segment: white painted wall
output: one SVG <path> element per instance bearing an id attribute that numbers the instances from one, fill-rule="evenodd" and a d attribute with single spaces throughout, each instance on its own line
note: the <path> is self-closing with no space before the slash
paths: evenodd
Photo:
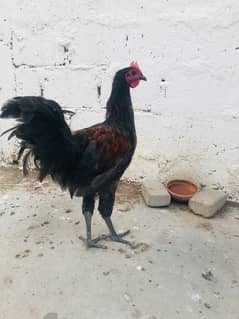
<path id="1" fill-rule="evenodd" d="M 239 200 L 238 184 L 239 168 L 239 113 L 238 109 L 239 99 L 239 4 L 237 0 L 123 0 L 119 1 L 109 0 L 50 0 L 46 1 L 32 0 L 0 0 L 0 102 L 14 95 L 39 95 L 42 90 L 46 97 L 55 99 L 65 107 L 69 106 L 78 110 L 78 114 L 72 120 L 72 128 L 85 126 L 103 118 L 105 102 L 109 94 L 112 78 L 116 70 L 127 65 L 132 60 L 137 60 L 149 81 L 142 84 L 132 92 L 135 109 L 138 134 L 138 147 L 134 161 L 127 173 L 129 177 L 140 178 L 146 176 L 156 176 L 162 180 L 172 177 L 187 177 L 204 184 L 223 189 L 229 192 L 233 199 Z M 2 164 L 12 162 L 15 147 L 3 138 L 0 142 L 0 158 Z M 97 97 L 97 89 L 99 85 L 103 88 L 101 97 Z M 1 130 L 9 124 L 1 121 Z"/>

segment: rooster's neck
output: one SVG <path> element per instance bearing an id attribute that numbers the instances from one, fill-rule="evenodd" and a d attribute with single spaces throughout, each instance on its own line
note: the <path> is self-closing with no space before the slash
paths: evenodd
<path id="1" fill-rule="evenodd" d="M 136 142 L 136 136 L 134 118 L 134 114 L 131 99 L 130 93 L 130 89 L 126 82 L 122 79 L 118 79 L 116 78 L 113 83 L 111 94 L 107 103 L 106 122 L 109 125 L 117 128 L 123 130 L 130 135 L 135 144 Z"/>

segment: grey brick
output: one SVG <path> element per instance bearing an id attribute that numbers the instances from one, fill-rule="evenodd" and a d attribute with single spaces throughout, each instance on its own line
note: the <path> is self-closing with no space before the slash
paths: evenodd
<path id="1" fill-rule="evenodd" d="M 224 193 L 220 191 L 214 190 L 206 190 L 206 189 L 196 194 L 190 199 L 189 204 L 190 209 L 196 214 L 200 215 L 204 217 L 209 218 L 215 215 L 224 205 L 227 199 L 227 195 Z"/>
<path id="2" fill-rule="evenodd" d="M 142 193 L 145 201 L 148 206 L 153 207 L 160 207 L 167 206 L 171 203 L 171 198 L 167 190 L 163 184 L 156 180 L 147 180 L 143 182 L 142 187 Z"/>

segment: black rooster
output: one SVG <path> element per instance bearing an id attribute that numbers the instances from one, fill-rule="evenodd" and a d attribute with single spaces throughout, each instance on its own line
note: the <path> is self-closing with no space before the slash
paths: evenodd
<path id="1" fill-rule="evenodd" d="M 97 242 L 107 236 L 101 236 L 92 240 L 91 231 L 91 220 L 93 214 L 96 194 L 99 194 L 99 211 L 108 226 L 110 233 L 110 238 L 114 241 L 127 244 L 131 243 L 122 238 L 129 233 L 117 234 L 113 226 L 111 219 L 117 185 L 120 178 L 130 163 L 136 147 L 136 135 L 133 110 L 130 93 L 130 87 L 135 88 L 141 80 L 146 80 L 137 63 L 132 62 L 130 66 L 117 72 L 114 78 L 111 93 L 107 103 L 106 118 L 104 122 L 95 125 L 72 133 L 64 118 L 64 113 L 60 106 L 54 101 L 39 97 L 30 96 L 16 97 L 3 104 L 1 118 L 16 118 L 19 123 L 14 127 L 2 133 L 10 132 L 9 139 L 14 136 L 21 140 L 18 160 L 23 156 L 23 172 L 27 175 L 28 167 L 28 161 L 32 155 L 35 164 L 39 171 L 39 180 L 41 181 L 50 174 L 54 181 L 58 182 L 63 189 L 68 189 L 71 196 L 83 196 L 82 211 L 86 220 L 87 242 L 88 247 L 106 248 Z"/>

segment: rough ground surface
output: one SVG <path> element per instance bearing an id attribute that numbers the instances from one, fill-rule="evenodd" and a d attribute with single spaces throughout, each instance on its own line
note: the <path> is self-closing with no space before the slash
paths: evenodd
<path id="1" fill-rule="evenodd" d="M 131 227 L 130 239 L 138 244 L 134 250 L 116 243 L 106 242 L 109 250 L 87 250 L 78 236 L 85 236 L 85 226 L 80 210 L 82 200 L 76 199 L 70 200 L 68 194 L 62 192 L 48 181 L 41 185 L 35 182 L 33 178 L 23 179 L 20 172 L 9 170 L 0 170 L 0 177 L 0 305 L 0 319 L 106 319 L 110 318 L 119 319 L 137 318 L 148 319 L 202 318 L 239 319 L 238 297 L 239 293 L 239 257 L 238 253 L 239 233 L 239 213 L 237 208 L 228 207 L 214 219 L 206 220 L 191 214 L 185 206 L 173 205 L 166 209 L 151 209 L 146 207 L 141 200 L 138 189 L 135 185 L 123 184 L 119 191 L 113 219 L 117 228 L 124 230 Z M 99 215 L 95 214 L 93 230 L 95 236 L 106 232 L 106 228 Z"/>

